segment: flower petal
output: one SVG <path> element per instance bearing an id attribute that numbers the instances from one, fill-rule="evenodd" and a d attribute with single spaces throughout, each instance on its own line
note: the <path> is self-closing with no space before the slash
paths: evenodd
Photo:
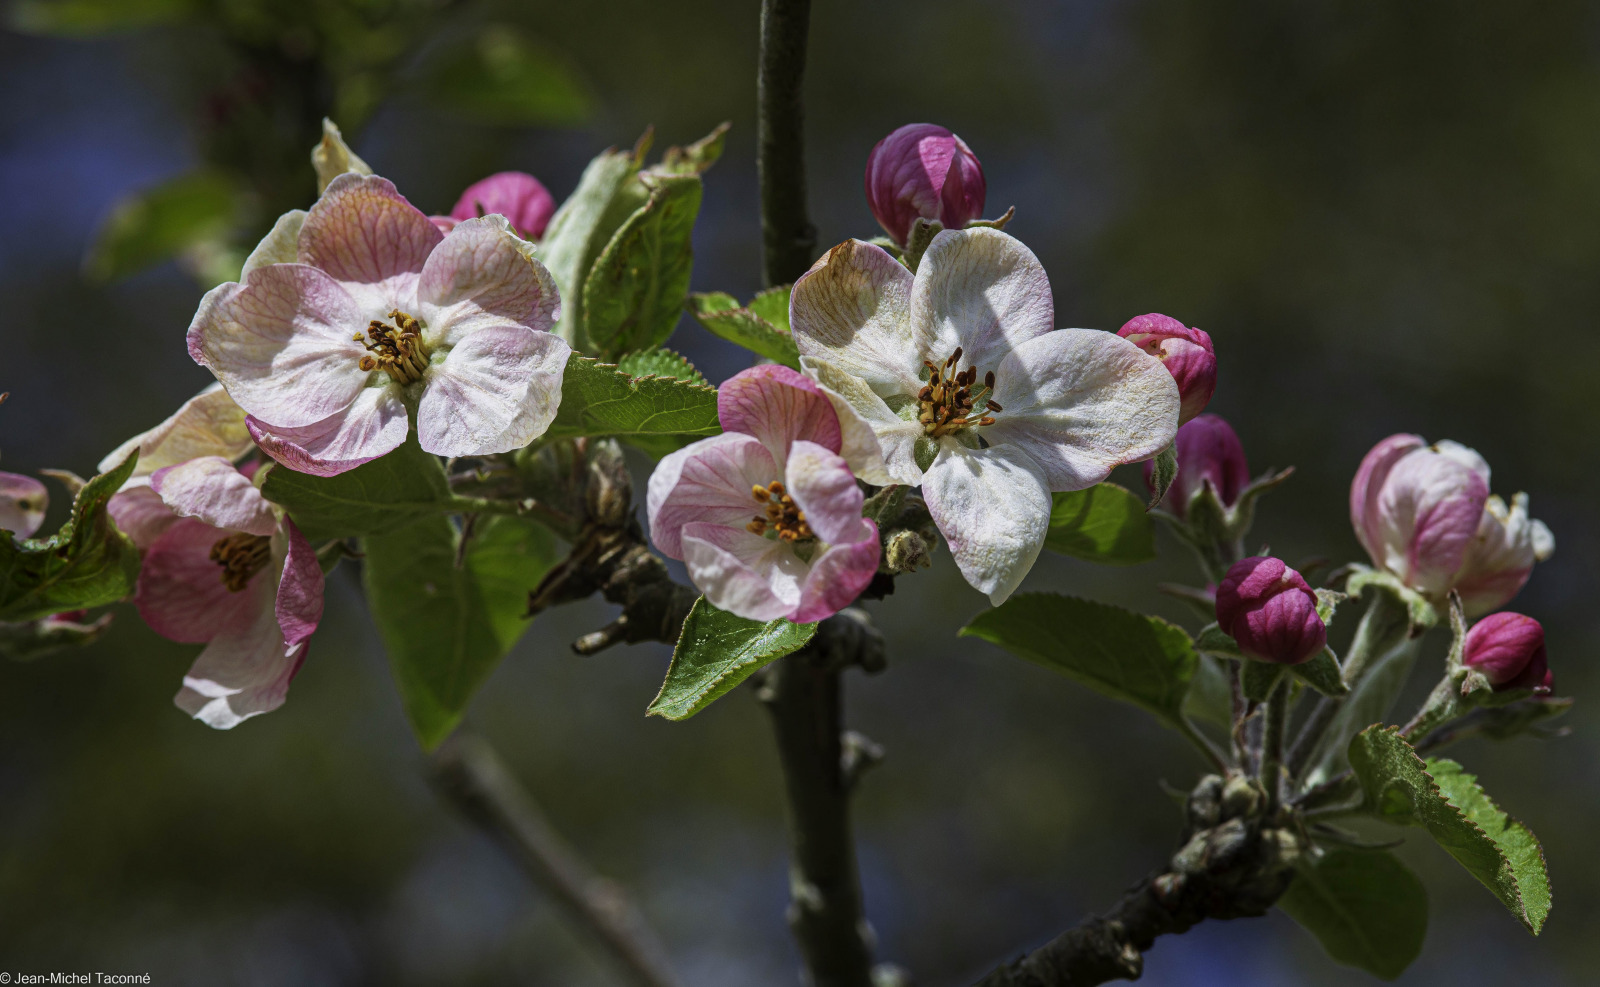
<path id="1" fill-rule="evenodd" d="M 946 540 L 959 569 L 972 587 L 987 594 L 994 605 L 1001 603 L 1018 587 L 1041 551 L 1048 528 L 1052 501 L 1041 468 L 1015 445 L 972 450 L 946 440 L 926 476 L 922 491 L 931 515 Z"/>
<path id="2" fill-rule="evenodd" d="M 1382 528 L 1379 522 L 1378 499 L 1395 464 L 1412 451 L 1427 445 L 1422 436 L 1400 433 L 1387 437 L 1372 448 L 1363 459 L 1353 480 L 1350 493 L 1350 515 L 1355 534 L 1375 565 L 1382 566 L 1386 563 Z"/>
<path id="3" fill-rule="evenodd" d="M 298 261 L 321 269 L 338 281 L 378 285 L 404 274 L 420 274 L 431 251 L 441 243 L 443 236 L 426 215 L 410 204 L 388 180 L 375 176 L 344 173 L 333 180 L 305 218 L 298 243 Z"/>
<path id="4" fill-rule="evenodd" d="M 295 263 L 298 259 L 298 240 L 308 212 L 297 209 L 282 214 L 272 228 L 245 260 L 240 275 L 240 281 L 247 280 L 249 273 L 257 268 L 280 263 Z"/>
<path id="5" fill-rule="evenodd" d="M 278 522 L 272 506 L 252 483 L 227 460 L 210 455 L 162 469 L 151 477 L 151 487 L 178 516 L 196 518 L 211 526 L 262 535 L 271 535 L 277 530 Z"/>
<path id="6" fill-rule="evenodd" d="M 764 443 L 781 469 L 788 455 L 790 443 L 804 439 L 837 453 L 841 447 L 840 424 L 832 404 L 817 384 L 800 373 L 780 365 L 769 364 L 752 367 L 733 376 L 718 389 L 718 416 L 724 431 L 752 435 Z"/>
<path id="7" fill-rule="evenodd" d="M 921 358 L 910 320 L 913 277 L 904 266 L 879 247 L 856 240 L 848 240 L 833 248 L 796 282 L 791 293 L 790 314 L 794 338 L 802 357 L 829 363 L 846 374 L 857 377 L 882 396 L 913 394 L 922 386 L 917 378 Z"/>
<path id="8" fill-rule="evenodd" d="M 1053 300 L 1047 276 L 1034 254 L 1018 240 L 996 229 L 978 228 L 967 230 L 946 230 L 937 234 L 921 259 L 911 295 L 910 319 L 919 351 L 913 361 L 918 367 L 924 358 L 940 364 L 959 346 L 964 350 L 962 366 L 975 365 L 981 373 L 995 368 L 1011 349 L 1054 328 Z"/>
<path id="9" fill-rule="evenodd" d="M 179 519 L 150 486 L 147 479 L 135 479 L 111 497 L 106 507 L 119 529 L 129 537 L 142 550 L 147 549 Z"/>
<path id="10" fill-rule="evenodd" d="M 841 453 L 859 478 L 879 486 L 891 483 L 920 484 L 924 472 L 916 465 L 915 443 L 924 433 L 917 421 L 900 418 L 866 382 L 826 362 L 802 357 L 802 367 L 819 385 L 832 403 L 841 428 Z"/>
<path id="11" fill-rule="evenodd" d="M 528 444 L 547 430 L 559 408 L 564 369 L 572 350 L 556 335 L 504 322 L 476 329 L 451 350 L 443 362 L 434 364 L 426 373 L 426 387 L 418 407 L 418 432 L 421 448 L 442 456 L 471 456 L 507 452 Z"/>
<path id="12" fill-rule="evenodd" d="M 0 471 L 0 527 L 20 539 L 31 537 L 42 524 L 48 504 L 48 491 L 42 482 L 32 477 Z"/>
<path id="13" fill-rule="evenodd" d="M 407 412 L 395 386 L 364 388 L 349 407 L 320 422 L 300 428 L 283 428 L 267 424 L 252 417 L 246 423 L 257 444 L 272 458 L 290 469 L 317 476 L 335 476 L 382 456 L 403 444 L 410 428 Z"/>
<path id="14" fill-rule="evenodd" d="M 425 335 L 430 345 L 453 345 L 478 328 L 513 322 L 533 330 L 551 330 L 559 313 L 559 291 L 549 271 L 533 256 L 534 246 L 516 236 L 503 216 L 468 219 L 458 224 L 428 258 L 417 286 L 419 316 L 426 325 Z"/>
<path id="15" fill-rule="evenodd" d="M 1456 458 L 1419 447 L 1399 459 L 1391 469 L 1377 499 L 1377 526 L 1384 551 L 1383 566 L 1396 574 L 1412 588 L 1441 599 L 1452 584 L 1483 518 L 1489 489 L 1475 469 Z"/>
<path id="16" fill-rule="evenodd" d="M 1150 458 L 1170 444 L 1176 435 L 1180 404 L 1177 386 L 1160 361 L 1141 351 L 1136 345 L 1111 333 L 1084 329 L 1060 329 L 1023 342 L 997 364 L 994 400 L 1003 408 L 996 423 L 980 430 L 990 445 L 1016 444 L 1043 470 L 1049 490 L 1081 490 L 1103 480 L 1115 466 Z"/>
<path id="17" fill-rule="evenodd" d="M 157 426 L 126 441 L 102 459 L 98 467 L 100 472 L 106 472 L 121 464 L 135 448 L 141 455 L 132 475 L 146 476 L 162 468 L 203 456 L 219 456 L 230 461 L 238 459 L 254 447 L 244 422 L 245 413 L 218 383 L 214 383 L 180 406 L 174 414 Z"/>
<path id="18" fill-rule="evenodd" d="M 821 445 L 802 440 L 793 444 L 786 470 L 785 487 L 805 517 L 806 522 L 822 541 L 829 544 L 856 543 L 867 537 L 870 524 L 861 515 L 864 495 L 844 459 Z"/>
<path id="19" fill-rule="evenodd" d="M 213 546 L 230 533 L 194 519 L 179 519 L 147 549 L 133 600 L 143 620 L 159 634 L 183 643 L 202 643 L 225 633 L 239 634 L 245 631 L 271 598 L 262 594 L 273 584 L 270 568 L 256 574 L 241 592 L 231 592 L 223 581 L 223 568 L 209 557 Z"/>
<path id="20" fill-rule="evenodd" d="M 878 569 L 881 548 L 876 524 L 864 518 L 861 523 L 867 531 L 866 537 L 852 544 L 833 545 L 813 560 L 802 588 L 801 601 L 788 618 L 797 623 L 815 622 L 836 613 L 853 603 L 872 580 Z"/>
<path id="21" fill-rule="evenodd" d="M 742 529 L 707 523 L 685 525 L 682 535 L 683 558 L 693 583 L 715 607 L 751 620 L 766 621 L 790 615 L 800 601 L 807 568 L 786 543 L 758 536 Z"/>
<path id="22" fill-rule="evenodd" d="M 183 687 L 174 698 L 175 705 L 214 729 L 230 729 L 250 717 L 281 707 L 290 683 L 305 658 L 306 644 L 287 645 L 271 606 L 261 608 L 248 628 L 219 634 L 198 657 L 183 680 Z"/>
<path id="23" fill-rule="evenodd" d="M 296 648 L 305 643 L 316 629 L 323 614 L 325 578 L 315 551 L 304 536 L 291 520 L 285 518 L 283 524 L 287 545 L 287 551 L 276 597 L 274 611 L 286 648 Z"/>
<path id="24" fill-rule="evenodd" d="M 349 405 L 370 378 L 358 365 L 366 350 L 352 336 L 367 326 L 360 307 L 342 286 L 320 270 L 300 264 L 278 264 L 256 269 L 244 285 L 222 284 L 205 296 L 188 332 L 189 353 L 197 362 L 211 370 L 235 402 L 250 414 L 279 426 L 300 427 L 318 422 Z"/>
<path id="25" fill-rule="evenodd" d="M 684 559 L 680 533 L 687 524 L 700 522 L 741 528 L 763 511 L 751 492 L 754 486 L 765 486 L 781 475 L 769 451 L 757 438 L 740 433 L 725 433 L 695 442 L 662 458 L 649 479 L 647 497 L 647 515 L 651 539 L 662 554 L 675 559 Z"/>

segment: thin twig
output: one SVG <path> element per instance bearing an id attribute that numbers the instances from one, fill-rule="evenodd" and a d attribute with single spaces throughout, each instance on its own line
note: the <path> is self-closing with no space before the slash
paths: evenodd
<path id="1" fill-rule="evenodd" d="M 1285 726 L 1287 715 L 1289 684 L 1286 676 L 1274 689 L 1267 703 L 1263 730 L 1261 763 L 1259 778 L 1268 798 L 1266 815 L 1270 818 L 1275 811 L 1280 799 L 1282 790 L 1282 767 Z"/>
<path id="2" fill-rule="evenodd" d="M 668 967 L 664 949 L 617 884 L 595 873 L 553 829 L 529 794 L 518 783 L 489 744 L 481 737 L 456 735 L 435 755 L 434 768 L 438 788 L 469 818 L 484 828 L 508 847 L 531 878 L 566 909 L 570 917 L 610 953 L 626 973 L 629 982 L 640 987 L 676 987 L 678 982 Z"/>

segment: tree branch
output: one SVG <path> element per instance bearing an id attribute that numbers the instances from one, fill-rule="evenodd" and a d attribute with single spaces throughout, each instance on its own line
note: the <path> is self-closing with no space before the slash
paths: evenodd
<path id="1" fill-rule="evenodd" d="M 568 912 L 570 918 L 610 952 L 626 973 L 628 982 L 643 987 L 676 987 L 678 982 L 669 969 L 663 948 L 619 886 L 594 872 L 553 829 L 529 794 L 516 781 L 490 745 L 480 737 L 459 735 L 448 741 L 435 756 L 433 765 L 435 785 L 461 812 L 508 847 L 530 877 Z"/>
<path id="2" fill-rule="evenodd" d="M 810 0 L 763 0 L 760 27 L 761 34 L 758 79 L 758 168 L 760 185 L 764 281 L 769 287 L 793 282 L 806 272 L 816 255 L 816 232 L 807 215 L 804 154 L 802 88 L 806 56 Z"/>

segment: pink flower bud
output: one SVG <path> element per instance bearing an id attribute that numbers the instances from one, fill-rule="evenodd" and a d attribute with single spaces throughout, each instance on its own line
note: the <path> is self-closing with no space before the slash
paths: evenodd
<path id="1" fill-rule="evenodd" d="M 1463 664 L 1483 673 L 1497 691 L 1521 689 L 1548 689 L 1552 678 L 1548 668 L 1543 628 L 1539 622 L 1529 617 L 1511 612 L 1497 612 L 1477 622 L 1467 633 L 1464 645 Z"/>
<path id="2" fill-rule="evenodd" d="M 33 535 L 43 522 L 48 503 L 48 491 L 40 481 L 28 476 L 0 471 L 0 528 L 9 531 L 17 538 L 27 538 Z"/>
<path id="3" fill-rule="evenodd" d="M 1233 564 L 1216 591 L 1216 615 L 1220 628 L 1232 636 L 1242 652 L 1253 659 L 1282 664 L 1299 664 L 1322 650 L 1326 643 L 1326 628 L 1316 610 L 1317 598 L 1302 576 L 1279 559 L 1271 557 L 1250 557 Z"/>
<path id="4" fill-rule="evenodd" d="M 541 237 L 555 210 L 554 198 L 537 179 L 527 173 L 508 171 L 492 175 L 471 185 L 464 191 L 449 215 L 458 221 L 491 214 L 503 214 L 523 239 L 535 240 Z"/>
<path id="5" fill-rule="evenodd" d="M 1119 329 L 1118 335 L 1128 339 L 1162 361 L 1178 385 L 1180 397 L 1180 425 L 1196 418 L 1208 404 L 1214 392 L 1216 383 L 1216 359 L 1211 337 L 1203 330 L 1186 327 L 1176 319 L 1156 313 L 1135 317 Z"/>
<path id="6" fill-rule="evenodd" d="M 899 128 L 876 144 L 869 156 L 865 177 L 866 198 L 874 215 L 894 242 L 905 246 L 911 226 L 918 217 L 940 222 L 946 229 L 963 229 L 968 222 L 981 218 L 987 190 L 981 164 L 968 146 L 948 129 L 931 124 L 909 124 Z"/>
<path id="7" fill-rule="evenodd" d="M 1185 517 L 1190 500 L 1209 482 L 1223 508 L 1231 508 L 1249 483 L 1249 472 L 1242 444 L 1231 426 L 1217 414 L 1204 414 L 1181 426 L 1177 431 L 1175 440 L 1178 474 L 1161 503 L 1162 507 L 1181 518 Z M 1153 464 L 1146 460 L 1143 470 L 1147 487 L 1153 492 L 1152 478 Z"/>

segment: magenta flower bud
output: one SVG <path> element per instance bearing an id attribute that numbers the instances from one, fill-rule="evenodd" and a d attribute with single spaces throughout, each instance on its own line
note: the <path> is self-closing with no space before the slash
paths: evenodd
<path id="1" fill-rule="evenodd" d="M 48 491 L 40 481 L 28 476 L 0 471 L 0 528 L 11 532 L 15 538 L 27 538 L 33 535 L 43 522 L 48 503 Z"/>
<path id="2" fill-rule="evenodd" d="M 533 176 L 522 172 L 508 171 L 494 174 L 471 185 L 464 191 L 451 211 L 450 217 L 458 221 L 494 214 L 504 215 L 523 239 L 535 240 L 541 237 L 555 210 L 555 203 L 549 191 Z"/>
<path id="3" fill-rule="evenodd" d="M 1250 480 L 1245 454 L 1238 436 L 1223 418 L 1214 414 L 1204 414 L 1181 426 L 1176 433 L 1175 450 L 1179 472 L 1161 503 L 1162 507 L 1181 518 L 1185 517 L 1190 501 L 1208 482 L 1224 509 L 1234 507 Z M 1154 492 L 1152 481 L 1153 463 L 1145 461 L 1143 471 L 1147 488 Z"/>
<path id="4" fill-rule="evenodd" d="M 932 124 L 908 124 L 897 129 L 876 144 L 869 156 L 865 176 L 866 198 L 875 217 L 896 244 L 905 245 L 912 225 L 918 217 L 940 222 L 946 229 L 963 229 L 968 222 L 981 218 L 987 190 L 981 164 L 968 146 L 948 129 Z"/>
<path id="5" fill-rule="evenodd" d="M 1496 691 L 1539 688 L 1548 690 L 1552 677 L 1548 668 L 1543 628 L 1537 620 L 1512 612 L 1497 612 L 1477 621 L 1468 632 L 1464 643 L 1463 664 L 1484 674 Z"/>
<path id="6" fill-rule="evenodd" d="M 1317 612 L 1317 597 L 1301 575 L 1279 559 L 1271 557 L 1248 557 L 1231 566 L 1216 592 L 1216 614 L 1219 627 L 1231 636 L 1244 654 L 1254 659 L 1281 664 L 1299 664 L 1322 650 L 1326 643 L 1326 627 Z"/>
<path id="7" fill-rule="evenodd" d="M 1216 382 L 1216 361 L 1213 343 L 1209 334 L 1200 329 L 1186 327 L 1175 319 L 1156 312 L 1133 318 L 1120 328 L 1117 334 L 1128 339 L 1153 356 L 1161 360 L 1178 385 L 1180 397 L 1180 425 L 1195 419 L 1206 407 L 1214 393 Z"/>

